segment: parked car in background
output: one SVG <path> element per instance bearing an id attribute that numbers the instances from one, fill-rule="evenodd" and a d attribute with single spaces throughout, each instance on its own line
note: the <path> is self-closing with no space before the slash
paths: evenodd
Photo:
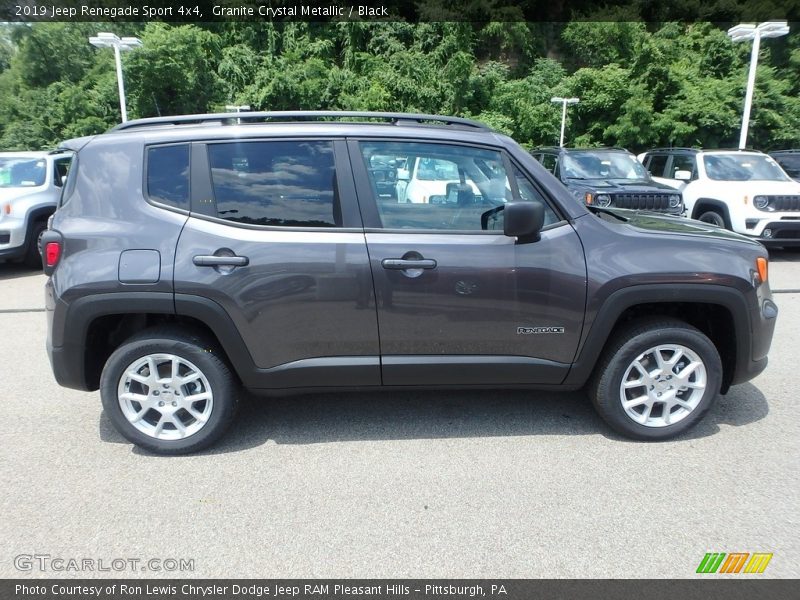
<path id="1" fill-rule="evenodd" d="M 72 152 L 8 152 L 0 154 L 0 259 L 24 261 L 30 267 L 42 267 L 40 238 L 46 228 L 47 220 L 55 211 L 60 197 L 64 179 L 69 169 Z"/>
<path id="2" fill-rule="evenodd" d="M 654 181 L 633 154 L 624 149 L 610 148 L 576 149 L 572 148 L 539 148 L 530 152 L 572 192 L 574 196 L 589 205 L 638 210 L 648 210 L 680 216 L 684 211 L 681 195 L 670 186 Z"/>
<path id="3" fill-rule="evenodd" d="M 758 375 L 765 367 L 778 311 L 770 296 L 767 250 L 757 242 L 703 223 L 646 212 L 605 208 L 579 202 L 513 139 L 474 121 L 447 116 L 325 111 L 173 116 L 129 121 L 104 134 L 63 143 L 77 152 L 59 207 L 45 236 L 47 349 L 56 380 L 65 387 L 100 392 L 104 410 L 116 429 L 133 443 L 158 453 L 177 454 L 206 448 L 223 434 L 236 412 L 240 386 L 263 394 L 356 389 L 476 388 L 586 389 L 600 414 L 616 430 L 636 439 L 663 440 L 684 433 L 709 410 L 719 393 Z M 446 188 L 419 203 L 384 191 L 389 171 L 423 168 Z M 68 403 L 54 403 L 59 411 L 73 410 Z"/>
<path id="4" fill-rule="evenodd" d="M 769 155 L 777 161 L 786 173 L 796 181 L 800 182 L 800 149 L 793 149 L 791 150 L 783 150 L 770 152 Z"/>
<path id="5" fill-rule="evenodd" d="M 648 150 L 639 157 L 655 179 L 682 191 L 688 215 L 692 218 L 737 232 L 755 239 L 768 246 L 800 247 L 800 184 L 789 177 L 774 158 L 757 151 L 729 150 L 706 150 L 682 148 Z"/>

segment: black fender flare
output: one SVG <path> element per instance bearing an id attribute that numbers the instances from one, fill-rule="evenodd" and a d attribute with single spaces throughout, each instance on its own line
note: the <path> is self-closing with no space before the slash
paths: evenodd
<path id="1" fill-rule="evenodd" d="M 718 210 L 722 215 L 727 229 L 731 231 L 732 227 L 729 210 L 727 203 L 716 199 L 703 197 L 696 200 L 693 207 L 691 218 L 698 219 L 699 217 L 705 210 L 701 211 L 699 207 L 713 208 Z"/>
<path id="2" fill-rule="evenodd" d="M 64 310 L 56 310 L 53 317 L 61 323 L 53 329 L 63 333 L 48 342 L 49 348 L 56 350 L 61 354 L 56 376 L 60 384 L 75 389 L 87 390 L 86 357 L 87 339 L 91 323 L 100 317 L 117 314 L 159 314 L 192 317 L 205 325 L 216 338 L 229 359 L 230 364 L 246 386 L 250 382 L 256 370 L 254 362 L 230 316 L 219 304 L 210 299 L 194 295 L 174 294 L 170 292 L 152 292 L 138 291 L 97 294 L 81 297 L 68 304 Z"/>
<path id="3" fill-rule="evenodd" d="M 586 383 L 594 369 L 619 317 L 629 308 L 641 304 L 686 302 L 718 305 L 727 309 L 733 320 L 736 342 L 735 373 L 745 369 L 751 358 L 751 310 L 743 293 L 735 288 L 721 285 L 697 284 L 645 284 L 623 288 L 609 295 L 600 307 L 580 348 L 578 355 L 562 384 L 580 387 Z M 724 380 L 729 381 L 736 377 L 727 376 Z"/>

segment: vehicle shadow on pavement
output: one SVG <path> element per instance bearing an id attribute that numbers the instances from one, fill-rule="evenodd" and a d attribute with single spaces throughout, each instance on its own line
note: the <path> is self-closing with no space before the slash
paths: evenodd
<path id="1" fill-rule="evenodd" d="M 0 262 L 0 281 L 33 276 L 42 275 L 42 268 L 33 268 L 17 263 L 6 263 Z"/>
<path id="2" fill-rule="evenodd" d="M 515 391 L 400 391 L 376 393 L 319 394 L 279 398 L 243 397 L 238 418 L 229 431 L 215 446 L 198 454 L 205 455 L 238 452 L 257 447 L 271 440 L 278 444 L 314 444 L 347 441 L 360 441 L 554 435 L 602 435 L 612 442 L 637 443 L 613 432 L 595 412 L 588 398 L 581 392 L 562 393 Z M 714 407 L 697 426 L 675 440 L 679 442 L 717 434 L 723 425 L 742 426 L 763 419 L 769 412 L 766 398 L 754 385 L 744 384 L 733 388 L 728 395 L 719 397 Z M 106 416 L 102 414 L 99 425 L 101 440 L 112 443 L 129 443 L 116 432 Z M 133 453 L 148 455 L 146 451 L 134 448 Z"/>

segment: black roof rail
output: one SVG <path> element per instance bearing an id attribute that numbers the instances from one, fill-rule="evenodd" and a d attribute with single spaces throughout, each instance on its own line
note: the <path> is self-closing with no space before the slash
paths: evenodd
<path id="1" fill-rule="evenodd" d="M 686 151 L 699 152 L 703 150 L 699 148 L 681 147 L 661 147 L 659 148 L 652 148 L 645 151 L 645 152 L 668 151 Z"/>
<path id="2" fill-rule="evenodd" d="M 585 151 L 608 151 L 606 150 L 622 151 L 629 152 L 625 147 L 610 147 L 606 146 L 590 147 L 578 147 L 542 146 L 533 148 L 530 152 L 537 151 L 576 151 L 580 152 Z"/>
<path id="3" fill-rule="evenodd" d="M 180 115 L 137 119 L 116 125 L 110 131 L 125 131 L 138 128 L 187 125 L 232 125 L 256 122 L 279 121 L 287 122 L 322 121 L 333 119 L 371 119 L 387 121 L 391 124 L 400 125 L 423 125 L 429 123 L 441 123 L 447 125 L 493 131 L 490 127 L 477 121 L 456 117 L 426 114 L 358 111 L 268 111 L 266 112 L 238 112 Z"/>

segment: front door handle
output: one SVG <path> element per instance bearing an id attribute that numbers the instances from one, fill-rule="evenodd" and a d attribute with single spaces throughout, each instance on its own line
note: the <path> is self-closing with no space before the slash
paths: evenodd
<path id="1" fill-rule="evenodd" d="M 248 257 L 242 256 L 230 256 L 208 255 L 198 255 L 193 257 L 193 263 L 197 266 L 210 266 L 214 267 L 225 266 L 235 267 L 242 266 L 246 266 L 250 263 Z"/>
<path id="2" fill-rule="evenodd" d="M 382 260 L 381 264 L 384 269 L 395 270 L 420 269 L 435 269 L 438 263 L 432 259 L 406 259 L 388 258 Z"/>

